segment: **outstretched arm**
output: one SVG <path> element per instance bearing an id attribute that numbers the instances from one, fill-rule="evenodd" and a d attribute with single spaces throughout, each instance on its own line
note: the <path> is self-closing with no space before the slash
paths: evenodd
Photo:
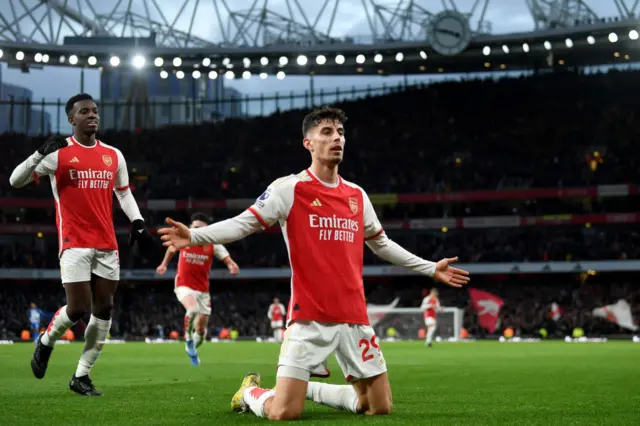
<path id="1" fill-rule="evenodd" d="M 171 246 L 166 249 L 165 255 L 160 265 L 156 268 L 156 272 L 160 275 L 162 275 L 167 272 L 166 271 L 169 264 L 171 260 L 178 251 L 178 250 Z"/>
<path id="2" fill-rule="evenodd" d="M 244 238 L 262 229 L 263 226 L 256 216 L 248 210 L 247 210 L 233 218 L 218 222 L 205 227 L 190 230 L 190 245 L 221 244 L 226 244 L 234 242 Z"/>
<path id="3" fill-rule="evenodd" d="M 216 244 L 214 247 L 214 252 L 216 257 L 226 265 L 230 273 L 234 275 L 239 273 L 239 268 L 235 261 L 232 258 L 228 251 L 224 246 L 220 244 Z"/>
<path id="4" fill-rule="evenodd" d="M 436 263 L 423 259 L 411 253 L 387 237 L 384 232 L 373 239 L 366 241 L 367 246 L 379 257 L 397 266 L 402 266 L 414 271 L 430 277 L 434 276 L 436 267 Z"/>

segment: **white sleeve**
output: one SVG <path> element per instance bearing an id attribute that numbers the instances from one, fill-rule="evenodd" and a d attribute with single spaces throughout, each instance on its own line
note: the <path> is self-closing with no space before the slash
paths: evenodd
<path id="1" fill-rule="evenodd" d="M 17 188 L 23 187 L 34 180 L 39 177 L 55 174 L 58 163 L 58 151 L 45 156 L 36 151 L 24 161 L 14 169 L 10 177 L 10 185 Z"/>
<path id="2" fill-rule="evenodd" d="M 256 232 L 269 227 L 278 221 L 286 219 L 293 203 L 293 189 L 295 185 L 295 176 L 275 180 L 252 206 L 236 217 L 212 224 L 208 226 L 191 230 L 191 246 L 210 244 L 226 244 L 240 240 Z"/>
<path id="3" fill-rule="evenodd" d="M 230 257 L 230 255 L 228 251 L 223 245 L 219 244 L 215 244 L 214 247 L 214 254 L 217 259 L 222 261 L 228 257 Z"/>
<path id="4" fill-rule="evenodd" d="M 281 309 L 283 317 L 284 316 L 286 316 L 286 310 L 283 304 L 280 304 Z"/>
<path id="5" fill-rule="evenodd" d="M 375 210 L 368 196 L 365 191 L 360 188 L 363 196 L 364 209 L 363 213 L 364 227 L 364 235 L 365 241 L 376 238 L 378 236 L 383 233 L 383 228 L 380 222 L 377 217 Z"/>
<path id="6" fill-rule="evenodd" d="M 272 315 L 273 307 L 274 305 L 272 304 L 271 306 L 270 304 L 267 315 L 270 320 L 272 319 Z"/>
<path id="7" fill-rule="evenodd" d="M 129 180 L 127 166 L 124 157 L 120 151 L 116 149 L 118 160 L 118 165 L 114 187 L 114 191 L 121 207 L 131 223 L 135 220 L 143 220 L 142 216 L 137 205 L 137 203 L 129 187 Z"/>
<path id="8" fill-rule="evenodd" d="M 426 310 L 428 306 L 429 299 L 428 295 L 427 297 L 424 297 L 420 307 L 421 310 Z"/>
<path id="9" fill-rule="evenodd" d="M 366 241 L 367 246 L 379 257 L 397 266 L 403 266 L 415 272 L 432 277 L 434 276 L 436 263 L 425 260 L 411 253 L 399 245 L 388 238 L 384 232 L 382 232 L 372 239 Z"/>

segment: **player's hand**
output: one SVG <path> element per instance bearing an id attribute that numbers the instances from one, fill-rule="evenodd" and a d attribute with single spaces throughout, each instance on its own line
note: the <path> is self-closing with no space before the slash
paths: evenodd
<path id="1" fill-rule="evenodd" d="M 45 142 L 41 147 L 37 149 L 37 152 L 45 156 L 57 151 L 58 150 L 66 147 L 69 145 L 65 137 L 59 136 L 54 136 Z"/>
<path id="2" fill-rule="evenodd" d="M 167 269 L 168 268 L 164 265 L 161 265 L 156 268 L 156 273 L 159 275 L 164 275 L 166 273 Z"/>
<path id="3" fill-rule="evenodd" d="M 466 285 L 470 280 L 468 271 L 456 268 L 450 266 L 450 264 L 458 261 L 458 256 L 453 258 L 446 258 L 441 260 L 436 263 L 436 270 L 434 276 L 434 280 L 453 287 L 462 287 L 462 285 Z"/>
<path id="4" fill-rule="evenodd" d="M 227 263 L 227 267 L 230 274 L 235 275 L 239 273 L 240 271 L 240 269 L 238 265 L 232 260 L 231 260 Z"/>
<path id="5" fill-rule="evenodd" d="M 173 247 L 179 250 L 189 246 L 191 239 L 191 234 L 189 228 L 185 225 L 170 218 L 166 218 L 166 223 L 171 226 L 167 228 L 162 228 L 157 231 L 161 234 L 161 238 L 165 247 Z"/>
<path id="6" fill-rule="evenodd" d="M 159 245 L 156 240 L 146 228 L 143 220 L 137 219 L 132 222 L 132 226 L 129 237 L 129 246 L 131 247 L 136 243 L 139 245 L 140 249 L 146 252 L 153 252 L 158 251 Z"/>

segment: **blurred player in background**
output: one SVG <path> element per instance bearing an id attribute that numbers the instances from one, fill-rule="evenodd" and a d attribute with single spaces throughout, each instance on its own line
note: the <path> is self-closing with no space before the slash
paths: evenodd
<path id="1" fill-rule="evenodd" d="M 342 110 L 328 107 L 311 112 L 304 118 L 302 128 L 304 146 L 312 156 L 311 167 L 296 175 L 291 175 L 275 180 L 249 209 L 235 217 L 200 229 L 192 229 L 169 218 L 167 222 L 171 227 L 159 230 L 166 246 L 183 247 L 232 242 L 279 223 L 289 252 L 291 267 L 291 294 L 287 317 L 287 328 L 278 363 L 276 390 L 260 388 L 260 374 L 248 373 L 232 400 L 232 409 L 236 411 L 250 411 L 258 416 L 276 420 L 300 419 L 306 399 L 336 408 L 369 415 L 388 414 L 392 412 L 392 399 L 386 366 L 377 337 L 369 323 L 362 276 L 365 243 L 378 256 L 396 265 L 403 266 L 449 285 L 460 287 L 469 281 L 468 272 L 450 266 L 457 258 L 442 260 L 436 263 L 425 260 L 408 252 L 386 236 L 367 195 L 359 186 L 343 180 L 337 172 L 343 157 L 345 143 L 344 128 L 345 116 Z M 341 386 L 308 381 L 312 375 L 328 377 L 327 360 L 334 352 L 349 385 Z"/>
<path id="2" fill-rule="evenodd" d="M 184 333 L 186 352 L 190 358 L 193 366 L 201 365 L 197 350 L 205 339 L 209 317 L 211 313 L 211 300 L 209 290 L 210 272 L 214 256 L 225 264 L 231 274 L 239 274 L 239 268 L 223 245 L 217 244 L 183 248 L 181 251 L 175 281 L 175 294 L 186 311 L 184 319 Z M 165 274 L 169 263 L 178 250 L 173 247 L 168 247 L 163 260 L 156 270 L 159 275 Z M 207 226 L 209 219 L 205 214 L 197 213 L 192 215 L 190 228 L 194 229 Z"/>
<path id="3" fill-rule="evenodd" d="M 10 177 L 11 186 L 20 188 L 35 180 L 38 184 L 40 177 L 49 176 L 56 207 L 56 222 L 58 230 L 61 278 L 65 290 L 67 304 L 56 312 L 46 330 L 38 339 L 31 363 L 33 373 L 39 379 L 44 377 L 55 342 L 71 327 L 90 311 L 91 315 L 85 333 L 85 343 L 77 369 L 69 384 L 71 390 L 81 395 L 100 396 L 88 376 L 102 349 L 110 328 L 114 294 L 117 289 L 120 271 L 117 242 L 113 222 L 113 192 L 132 225 L 129 243 L 140 242 L 145 250 L 158 249 L 145 225 L 135 200 L 129 188 L 129 179 L 125 159 L 119 150 L 96 139 L 99 122 L 97 106 L 90 95 L 83 93 L 70 98 L 65 107 L 68 119 L 73 128 L 73 135 L 67 138 L 57 137 L 50 139 L 22 163 L 15 168 Z"/>
<path id="4" fill-rule="evenodd" d="M 282 305 L 277 297 L 275 297 L 272 304 L 270 305 L 267 316 L 271 322 L 271 326 L 273 333 L 276 342 L 282 342 L 282 331 L 284 323 L 284 316 L 286 315 L 286 311 L 284 305 Z"/>
<path id="5" fill-rule="evenodd" d="M 424 312 L 425 326 L 426 324 L 427 329 L 425 345 L 431 348 L 432 344 L 433 334 L 434 334 L 437 326 L 437 313 L 442 311 L 442 309 L 438 298 L 439 294 L 437 288 L 432 288 L 429 294 L 422 300 L 421 308 Z"/>
<path id="6" fill-rule="evenodd" d="M 28 314 L 32 337 L 36 342 L 38 338 L 40 330 L 41 322 L 41 318 L 44 313 L 38 308 L 36 304 L 32 302 L 29 307 Z"/>

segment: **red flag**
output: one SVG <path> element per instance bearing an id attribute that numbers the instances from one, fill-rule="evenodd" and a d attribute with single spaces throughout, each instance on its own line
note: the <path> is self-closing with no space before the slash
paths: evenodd
<path id="1" fill-rule="evenodd" d="M 492 333 L 496 330 L 499 318 L 499 313 L 501 308 L 504 304 L 504 301 L 499 297 L 487 292 L 470 288 L 469 291 L 472 303 L 477 313 L 480 325 Z"/>

